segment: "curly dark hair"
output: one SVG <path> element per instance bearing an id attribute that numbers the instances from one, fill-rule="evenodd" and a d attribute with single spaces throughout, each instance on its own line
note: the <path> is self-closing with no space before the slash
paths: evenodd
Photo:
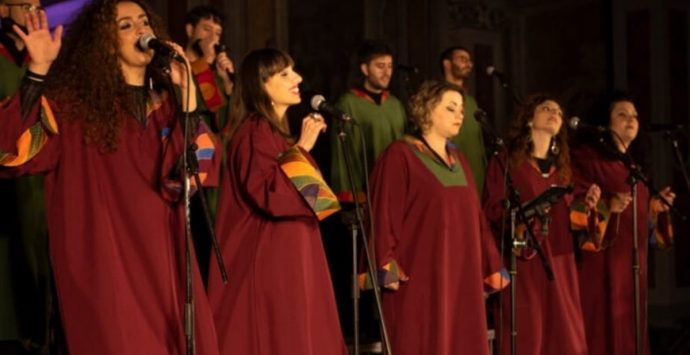
<path id="1" fill-rule="evenodd" d="M 86 5 L 69 27 L 64 39 L 60 53 L 52 66 L 46 82 L 46 94 L 52 99 L 60 103 L 58 110 L 59 114 L 67 119 L 80 122 L 84 131 L 85 143 L 97 145 L 103 152 L 112 152 L 117 150 L 119 131 L 123 123 L 118 113 L 123 109 L 131 113 L 136 104 L 133 91 L 126 83 L 118 59 L 119 46 L 116 19 L 118 2 L 130 2 L 139 5 L 149 17 L 150 26 L 158 38 L 168 39 L 161 20 L 151 10 L 149 6 L 140 0 L 96 0 Z M 147 77 L 155 79 L 157 83 L 164 82 L 162 76 L 154 70 L 147 68 Z"/>
<path id="2" fill-rule="evenodd" d="M 515 167 L 525 159 L 529 158 L 534 147 L 531 141 L 531 129 L 529 125 L 534 116 L 536 107 L 547 101 L 553 101 L 557 103 L 562 107 L 556 98 L 547 94 L 535 94 L 526 99 L 520 107 L 513 121 L 507 137 L 507 147 L 509 154 L 510 163 Z M 572 173 L 570 165 L 570 158 L 567 131 L 563 125 L 555 137 L 557 146 L 559 150 L 557 154 L 549 153 L 557 169 L 558 173 L 557 181 L 561 184 L 569 184 Z"/>
<path id="3" fill-rule="evenodd" d="M 421 133 L 431 126 L 431 122 L 430 113 L 441 100 L 444 93 L 448 91 L 457 91 L 464 98 L 464 94 L 463 89 L 456 85 L 443 81 L 429 80 L 422 83 L 417 92 L 410 98 L 409 105 L 409 119 L 412 125 L 414 133 Z"/>

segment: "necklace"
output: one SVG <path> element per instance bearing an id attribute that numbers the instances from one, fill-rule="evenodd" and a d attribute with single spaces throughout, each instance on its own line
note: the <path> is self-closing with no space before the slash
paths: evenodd
<path id="1" fill-rule="evenodd" d="M 448 169 L 449 171 L 453 171 L 453 166 L 448 164 L 435 150 L 431 148 L 431 147 L 424 137 L 420 134 L 418 134 L 418 138 L 423 142 L 427 149 L 429 149 L 438 161 L 440 161 L 444 167 Z M 450 159 L 450 152 L 448 155 Z"/>

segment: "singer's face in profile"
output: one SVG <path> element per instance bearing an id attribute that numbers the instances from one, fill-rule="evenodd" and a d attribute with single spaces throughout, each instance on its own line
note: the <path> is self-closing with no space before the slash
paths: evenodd
<path id="1" fill-rule="evenodd" d="M 454 78 L 466 80 L 469 76 L 473 67 L 473 63 L 470 55 L 467 51 L 461 50 L 455 50 L 452 55 L 451 68 L 451 72 Z"/>
<path id="2" fill-rule="evenodd" d="M 119 2 L 116 6 L 116 25 L 119 48 L 118 58 L 123 70 L 127 70 L 133 68 L 142 68 L 149 64 L 153 56 L 153 51 L 149 50 L 145 52 L 139 49 L 137 45 L 139 39 L 143 34 L 152 32 L 147 14 L 138 4 L 131 2 Z"/>
<path id="3" fill-rule="evenodd" d="M 563 121 L 563 113 L 559 104 L 551 100 L 547 100 L 535 107 L 533 118 L 531 122 L 533 131 L 542 131 L 554 136 L 560 131 Z"/>
<path id="4" fill-rule="evenodd" d="M 442 94 L 441 100 L 436 105 L 430 112 L 430 116 L 431 125 L 427 132 L 437 135 L 446 139 L 452 138 L 458 134 L 462 125 L 464 117 L 463 97 L 460 93 L 454 90 L 448 90 Z"/>
<path id="5" fill-rule="evenodd" d="M 393 70 L 393 58 L 389 55 L 382 55 L 373 58 L 367 63 L 363 63 L 360 68 L 365 77 L 365 88 L 374 92 L 380 92 L 388 88 L 391 78 Z"/>
<path id="6" fill-rule="evenodd" d="M 286 108 L 292 105 L 299 104 L 301 101 L 299 85 L 302 81 L 302 77 L 298 73 L 294 71 L 292 66 L 287 66 L 284 69 L 270 77 L 264 84 L 264 88 L 267 94 L 270 98 L 277 112 L 282 108 Z"/>
<path id="7" fill-rule="evenodd" d="M 639 127 L 638 114 L 636 109 L 633 103 L 628 101 L 621 101 L 613 104 L 610 114 L 609 128 L 624 142 L 627 147 L 637 136 Z M 617 138 L 613 136 L 613 141 L 617 142 Z"/>

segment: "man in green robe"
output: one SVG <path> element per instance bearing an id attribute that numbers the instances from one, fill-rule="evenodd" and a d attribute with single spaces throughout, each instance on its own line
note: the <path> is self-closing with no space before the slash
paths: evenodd
<path id="1" fill-rule="evenodd" d="M 347 123 L 344 128 L 349 142 L 349 151 L 344 151 L 343 146 L 338 137 L 338 130 L 335 126 L 330 129 L 331 135 L 332 158 L 331 173 L 331 186 L 341 202 L 353 202 L 356 195 L 359 201 L 365 201 L 364 181 L 368 178 L 365 173 L 361 142 L 362 136 L 366 144 L 366 167 L 370 172 L 376 160 L 389 144 L 403 136 L 407 126 L 405 109 L 403 105 L 395 96 L 391 95 L 388 89 L 393 72 L 393 57 L 392 50 L 385 44 L 375 41 L 367 41 L 360 48 L 358 54 L 358 64 L 363 78 L 361 86 L 353 88 L 339 98 L 336 104 L 337 108 L 353 117 L 357 121 L 357 126 Z M 343 154 L 351 155 L 353 163 L 352 172 L 354 177 L 355 191 L 351 188 Z"/>
<path id="2" fill-rule="evenodd" d="M 11 180 L 0 178 L 0 252 L 0 353 L 13 353 L 21 351 L 47 350 L 47 344 L 49 316 L 53 301 L 51 295 L 52 276 L 48 254 L 47 233 L 43 200 L 43 179 L 39 175 Z M 15 93 L 25 72 L 28 59 L 24 44 L 12 28 L 13 23 L 23 28 L 25 13 L 31 11 L 43 11 L 38 0 L 0 0 L 0 101 L 6 99 Z"/>
<path id="3" fill-rule="evenodd" d="M 440 57 L 440 63 L 444 79 L 446 81 L 457 85 L 464 89 L 465 94 L 464 101 L 464 120 L 459 134 L 452 139 L 452 143 L 464 154 L 468 161 L 475 180 L 479 196 L 482 197 L 487 160 L 483 137 L 482 128 L 475 118 L 475 113 L 477 110 L 477 103 L 474 97 L 468 93 L 466 82 L 471 74 L 473 68 L 473 64 L 470 53 L 466 48 L 459 46 L 454 46 L 443 51 Z"/>

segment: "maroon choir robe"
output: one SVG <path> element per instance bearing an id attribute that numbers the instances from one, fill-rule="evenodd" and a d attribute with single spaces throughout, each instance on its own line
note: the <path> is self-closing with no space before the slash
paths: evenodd
<path id="1" fill-rule="evenodd" d="M 489 355 L 485 306 L 485 294 L 508 284 L 507 275 L 501 275 L 501 262 L 490 231 L 483 214 L 471 171 L 466 161 L 454 147 L 447 146 L 454 161 L 450 166 L 436 158 L 420 140 L 408 136 L 403 140 L 392 143 L 377 161 L 371 175 L 372 207 L 375 223 L 373 237 L 381 284 L 399 281 L 403 273 L 409 277 L 408 281 L 400 282 L 399 289 L 394 291 L 384 289 L 383 296 L 384 317 L 390 336 L 393 354 L 400 355 L 441 354 Z"/>
<path id="2" fill-rule="evenodd" d="M 612 214 L 607 211 L 607 204 L 614 193 L 631 193 L 630 185 L 626 183 L 629 173 L 627 167 L 620 161 L 605 157 L 598 151 L 590 147 L 582 147 L 571 152 L 576 194 L 584 195 L 589 185 L 596 184 L 601 187 L 601 197 L 598 214 L 608 221 L 600 224 L 604 227 L 590 229 L 600 233 L 591 233 L 581 240 L 582 249 L 579 270 L 582 304 L 587 340 L 591 354 L 629 355 L 634 354 L 636 345 L 634 288 L 632 267 L 633 229 L 633 206 L 632 202 L 621 214 Z M 672 233 L 667 213 L 652 215 L 649 208 L 649 192 L 642 183 L 637 183 L 638 244 L 640 267 L 640 307 L 643 354 L 649 354 L 649 347 L 646 308 L 647 292 L 647 259 L 649 242 L 661 247 L 670 246 Z"/>
<path id="3" fill-rule="evenodd" d="M 86 144 L 80 122 L 63 116 L 59 104 L 50 103 L 42 97 L 25 120 L 21 119 L 19 94 L 0 106 L 0 161 L 5 167 L 0 168 L 0 176 L 19 176 L 29 174 L 45 174 L 46 215 L 50 237 L 49 246 L 61 314 L 69 354 L 74 355 L 111 354 L 178 355 L 185 354 L 184 319 L 185 281 L 185 263 L 183 209 L 179 200 L 181 181 L 174 176 L 178 174 L 177 163 L 182 151 L 182 135 L 177 113 L 173 110 L 170 100 L 152 93 L 145 124 L 124 112 L 117 113 L 123 123 L 118 133 L 119 143 L 113 153 L 104 153 L 95 145 Z M 218 355 L 217 343 L 212 316 L 195 260 L 193 262 L 197 354 Z M 205 126 L 201 124 L 195 136 L 203 179 L 210 183 L 218 178 L 206 173 L 214 163 L 214 139 L 205 133 Z"/>
<path id="4" fill-rule="evenodd" d="M 580 294 L 574 252 L 574 240 L 570 232 L 569 207 L 570 196 L 565 196 L 555 203 L 549 211 L 550 223 L 545 236 L 538 220 L 531 227 L 553 269 L 554 281 L 548 280 L 541 261 L 531 248 L 519 254 L 517 264 L 517 305 L 516 309 L 517 327 L 517 354 L 524 355 L 579 355 L 588 354 L 580 303 Z M 537 197 L 551 186 L 557 184 L 557 171 L 553 167 L 548 174 L 543 175 L 533 160 L 524 160 L 518 166 L 510 168 L 510 175 L 523 203 Z M 497 159 L 501 159 L 505 164 L 505 156 L 492 159 L 486 176 L 484 210 L 493 227 L 496 236 L 501 236 L 501 223 L 504 216 L 503 202 L 506 195 L 503 170 Z M 496 315 L 497 342 L 501 349 L 501 354 L 511 354 L 511 305 L 510 292 L 506 291 L 501 294 L 500 310 Z M 505 264 L 510 265 L 510 255 L 505 255 Z M 505 226 L 509 232 L 510 221 L 508 220 Z"/>
<path id="5" fill-rule="evenodd" d="M 346 351 L 341 331 L 331 282 L 321 239 L 318 220 L 313 209 L 283 170 L 282 159 L 288 151 L 293 150 L 279 133 L 273 131 L 266 118 L 254 115 L 245 119 L 229 142 L 227 156 L 227 174 L 223 174 L 216 224 L 216 229 L 229 277 L 229 283 L 224 286 L 216 268 L 211 265 L 208 292 L 218 332 L 221 353 L 229 355 L 344 355 Z M 302 155 L 313 163 L 307 152 L 301 151 Z"/>

